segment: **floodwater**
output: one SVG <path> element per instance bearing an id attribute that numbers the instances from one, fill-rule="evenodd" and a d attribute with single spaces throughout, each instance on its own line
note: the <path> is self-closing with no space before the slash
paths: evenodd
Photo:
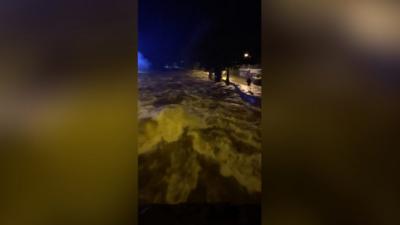
<path id="1" fill-rule="evenodd" d="M 216 203 L 259 203 L 261 188 L 261 109 L 243 101 L 233 87 L 210 81 L 205 73 L 190 71 L 173 71 L 171 72 L 147 73 L 139 73 L 139 199 L 141 204 Z"/>

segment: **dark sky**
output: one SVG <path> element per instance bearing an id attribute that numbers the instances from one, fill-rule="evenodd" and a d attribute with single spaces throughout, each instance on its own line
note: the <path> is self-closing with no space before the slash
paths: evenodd
<path id="1" fill-rule="evenodd" d="M 161 65 L 181 60 L 190 61 L 202 61 L 209 56 L 217 56 L 218 60 L 222 58 L 231 61 L 237 58 L 239 61 L 244 51 L 250 51 L 256 61 L 259 57 L 261 20 L 261 0 L 185 0 L 143 0 L 139 2 L 139 50 L 155 64 Z"/>

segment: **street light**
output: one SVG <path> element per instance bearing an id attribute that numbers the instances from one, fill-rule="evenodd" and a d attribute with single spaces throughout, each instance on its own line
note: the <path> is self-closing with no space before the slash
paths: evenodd
<path id="1" fill-rule="evenodd" d="M 247 66 L 248 68 L 249 65 L 251 56 L 250 55 L 248 52 L 245 52 L 243 56 L 244 56 L 243 63 L 248 65 Z"/>

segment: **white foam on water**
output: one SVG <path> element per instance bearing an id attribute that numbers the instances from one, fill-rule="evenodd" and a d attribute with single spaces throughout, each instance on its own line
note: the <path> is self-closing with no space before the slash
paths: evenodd
<path id="1" fill-rule="evenodd" d="M 163 77 L 160 89 L 160 97 L 154 97 L 155 93 L 144 88 L 154 85 L 148 82 L 143 85 L 139 106 L 140 131 L 139 136 L 139 155 L 150 154 L 161 149 L 160 146 L 164 144 L 180 142 L 185 136 L 190 138 L 189 146 L 185 146 L 184 149 L 174 149 L 170 155 L 170 162 L 169 167 L 163 175 L 163 180 L 167 186 L 165 192 L 165 202 L 173 204 L 186 202 L 190 194 L 198 185 L 199 174 L 202 170 L 198 157 L 201 157 L 219 166 L 219 172 L 221 176 L 234 179 L 250 193 L 261 193 L 261 169 L 260 118 L 252 118 L 258 114 L 253 112 L 259 110 L 242 102 L 240 97 L 228 89 L 224 91 L 224 86 L 218 87 L 208 80 L 189 77 L 196 82 L 192 85 L 184 85 L 181 90 L 163 90 L 162 85 L 171 81 L 167 77 Z M 180 95 L 184 95 L 183 100 L 175 104 L 169 104 L 157 106 L 154 103 L 161 98 L 170 98 L 174 99 Z M 216 88 L 214 92 L 222 91 L 225 98 L 220 101 L 213 98 L 208 87 Z M 181 80 L 181 84 L 185 84 L 186 80 Z M 241 142 L 241 148 L 237 144 Z"/>
<path id="2" fill-rule="evenodd" d="M 194 129 L 205 128 L 204 124 L 199 118 L 189 114 L 180 106 L 173 106 L 162 109 L 155 118 L 144 123 L 143 125 L 144 129 L 139 133 L 139 154 L 147 153 L 151 151 L 162 141 L 169 143 L 175 142 L 179 140 L 182 136 L 186 127 L 191 130 Z"/>

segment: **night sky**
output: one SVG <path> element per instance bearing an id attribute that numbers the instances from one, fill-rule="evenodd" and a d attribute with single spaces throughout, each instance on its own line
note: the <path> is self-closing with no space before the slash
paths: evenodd
<path id="1" fill-rule="evenodd" d="M 249 51 L 253 57 L 254 62 L 258 62 L 260 57 L 261 4 L 261 0 L 193 0 L 189 1 L 179 0 L 144 0 L 139 2 L 139 51 L 153 63 L 151 64 L 161 66 L 168 63 L 183 60 L 188 63 L 193 62 L 210 63 L 209 60 L 219 63 L 230 64 L 236 61 L 240 61 L 244 51 Z"/>

